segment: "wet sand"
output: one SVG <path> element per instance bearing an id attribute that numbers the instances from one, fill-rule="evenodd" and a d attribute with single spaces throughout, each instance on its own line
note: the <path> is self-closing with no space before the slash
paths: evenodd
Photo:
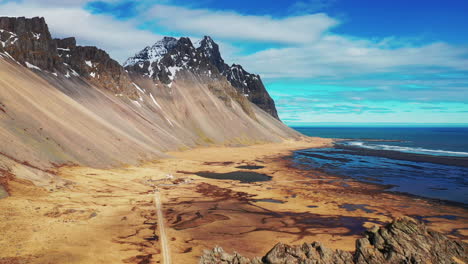
<path id="1" fill-rule="evenodd" d="M 248 257 L 258 256 L 266 252 L 278 242 L 295 244 L 304 242 L 321 241 L 326 247 L 353 250 L 355 241 L 365 228 L 388 222 L 393 218 L 408 215 L 417 216 L 435 230 L 464 239 L 468 239 L 467 209 L 413 197 L 384 192 L 382 186 L 362 183 L 329 175 L 316 171 L 304 171 L 294 168 L 285 157 L 294 150 L 325 146 L 332 141 L 325 139 L 312 138 L 307 140 L 241 147 L 215 147 L 194 149 L 182 152 L 168 153 L 174 158 L 145 163 L 138 167 L 128 167 L 106 170 L 78 167 L 61 167 L 58 174 L 68 181 L 62 186 L 52 182 L 49 190 L 36 187 L 25 181 L 13 180 L 9 182 L 10 196 L 0 200 L 0 263 L 162 263 L 158 227 L 158 219 L 154 202 L 154 188 L 159 187 L 171 255 L 173 263 L 196 263 L 202 251 L 218 245 L 229 251 L 236 251 Z M 254 172 L 241 166 L 255 166 L 254 173 L 271 176 L 271 180 L 245 182 L 227 179 L 222 180 L 197 176 L 199 172 L 241 176 L 239 171 Z"/>

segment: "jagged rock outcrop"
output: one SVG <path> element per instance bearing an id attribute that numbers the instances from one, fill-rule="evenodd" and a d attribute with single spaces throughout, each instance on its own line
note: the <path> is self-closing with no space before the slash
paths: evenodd
<path id="1" fill-rule="evenodd" d="M 84 77 L 97 86 L 108 90 L 116 94 L 124 94 L 133 99 L 138 98 L 138 95 L 130 77 L 119 63 L 111 58 L 105 51 L 92 46 L 77 46 L 75 38 L 71 37 L 72 38 L 59 39 L 55 39 L 57 46 L 59 56 L 62 58 L 63 62 L 70 66 L 77 74 Z M 70 77 L 70 72 L 66 72 L 66 76 Z"/>
<path id="2" fill-rule="evenodd" d="M 222 75 L 226 77 L 231 84 L 233 86 L 242 94 L 248 98 L 253 103 L 277 119 L 279 119 L 274 101 L 270 96 L 263 84 L 259 75 L 251 74 L 244 70 L 242 66 L 237 64 L 227 65 L 222 58 L 219 50 L 219 46 L 215 43 L 211 37 L 205 36 L 199 43 L 198 51 L 203 53 L 208 58 L 212 65 L 214 65 Z"/>
<path id="3" fill-rule="evenodd" d="M 194 73 L 199 76 L 214 79 L 218 79 L 222 77 L 215 65 L 211 64 L 209 58 L 203 53 L 196 49 L 189 38 L 183 38 L 177 39 L 170 37 L 165 37 L 157 42 L 151 47 L 147 47 L 138 53 L 133 57 L 129 58 L 124 64 L 125 68 L 130 71 L 136 72 L 143 75 L 148 76 L 165 84 L 170 85 L 176 76 L 177 72 L 185 70 Z"/>
<path id="4" fill-rule="evenodd" d="M 134 57 L 130 58 L 124 63 L 125 69 L 131 72 L 135 72 L 142 75 L 147 76 L 170 87 L 175 78 L 179 78 L 185 75 L 181 74 L 185 71 L 192 73 L 199 78 L 203 82 L 208 84 L 210 90 L 228 106 L 231 107 L 231 99 L 237 102 L 249 116 L 255 119 L 255 116 L 247 98 L 234 87 L 218 70 L 215 65 L 211 63 L 208 57 L 202 52 L 194 46 L 189 38 L 182 38 L 178 39 L 166 37 L 156 43 L 151 47 L 147 47 L 140 52 Z"/>
<path id="5" fill-rule="evenodd" d="M 176 73 L 180 71 L 185 70 L 192 72 L 199 76 L 217 80 L 220 79 L 225 79 L 236 89 L 238 94 L 244 97 L 277 119 L 279 120 L 274 102 L 266 90 L 259 76 L 247 72 L 239 65 L 234 64 L 230 67 L 225 63 L 221 56 L 218 45 L 209 37 L 205 36 L 198 44 L 198 46 L 193 44 L 189 38 L 183 38 L 177 39 L 170 37 L 165 37 L 151 46 L 145 48 L 134 56 L 129 58 L 123 65 L 127 70 L 148 76 L 163 83 L 170 85 L 175 77 Z"/>
<path id="6" fill-rule="evenodd" d="M 0 51 L 4 52 L 20 63 L 31 69 L 40 71 L 44 70 L 53 73 L 62 75 L 67 78 L 82 77 L 98 87 L 112 91 L 113 93 L 124 94 L 134 99 L 137 98 L 137 94 L 129 76 L 118 62 L 114 60 L 104 51 L 95 47 L 89 47 L 77 46 L 75 38 L 56 39 L 52 39 L 50 32 L 44 18 L 40 17 L 29 18 L 21 17 L 0 17 Z"/>
<path id="7" fill-rule="evenodd" d="M 367 231 L 364 238 L 357 240 L 354 258 L 355 263 L 452 263 L 456 263 L 456 260 L 468 261 L 468 244 L 460 241 L 450 239 L 446 236 L 438 232 L 428 229 L 425 225 L 409 218 L 405 218 L 398 221 L 395 221 L 383 228 L 374 228 Z"/>
<path id="8" fill-rule="evenodd" d="M 199 264 L 215 264 L 213 263 L 220 264 L 261 264 L 263 263 L 261 259 L 259 258 L 255 258 L 251 260 L 236 253 L 232 254 L 232 255 L 227 253 L 220 247 L 215 247 L 214 249 L 210 251 L 206 251 L 204 255 L 200 258 Z"/>
<path id="9" fill-rule="evenodd" d="M 314 242 L 310 244 L 305 243 L 299 246 L 291 246 L 279 243 L 263 257 L 263 263 L 289 263 L 315 263 L 319 264 L 326 263 L 333 263 L 337 264 L 348 263 L 353 263 L 353 256 L 349 252 L 338 250 L 333 250 L 326 248 L 318 242 Z"/>
<path id="10" fill-rule="evenodd" d="M 383 227 L 375 227 L 365 232 L 365 237 L 357 240 L 355 253 L 338 250 L 333 250 L 326 248 L 317 242 L 301 245 L 291 246 L 279 243 L 261 259 L 257 258 L 250 260 L 236 253 L 232 255 L 228 254 L 218 247 L 210 251 L 206 251 L 200 259 L 200 264 L 208 264 L 219 263 L 232 264 L 236 263 L 251 264 L 338 264 L 342 263 L 375 264 L 388 263 L 392 264 L 407 263 L 466 263 L 468 259 L 468 244 L 457 240 L 453 240 L 438 232 L 430 230 L 423 224 L 409 218 L 401 218 Z"/>
<path id="11" fill-rule="evenodd" d="M 273 100 L 268 93 L 259 75 L 251 74 L 244 70 L 241 65 L 234 64 L 227 70 L 229 71 L 222 73 L 227 77 L 231 84 L 239 90 L 243 94 L 248 97 L 249 100 L 274 117 L 279 119 L 274 101 Z"/>
<path id="12" fill-rule="evenodd" d="M 37 67 L 52 72 L 64 72 L 65 68 L 57 52 L 56 44 L 52 39 L 44 18 L 35 17 L 30 19 L 23 17 L 0 17 L 0 51 L 6 52 L 17 61 L 30 68 L 34 68 Z"/>

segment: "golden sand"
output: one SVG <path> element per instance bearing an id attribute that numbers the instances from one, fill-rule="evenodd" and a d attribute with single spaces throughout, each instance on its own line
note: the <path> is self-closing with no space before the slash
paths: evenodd
<path id="1" fill-rule="evenodd" d="M 454 220 L 432 217 L 429 226 L 438 231 L 466 238 L 468 225 L 462 217 L 468 217 L 467 209 L 434 203 L 423 199 L 383 192 L 381 186 L 364 184 L 350 180 L 346 180 L 347 188 L 343 184 L 343 179 L 314 171 L 302 171 L 291 167 L 286 157 L 292 150 L 326 146 L 332 142 L 327 139 L 311 138 L 303 141 L 289 141 L 245 147 L 220 147 L 200 148 L 179 152 L 168 153 L 172 158 L 155 161 L 136 166 L 104 170 L 82 167 L 61 167 L 58 174 L 69 182 L 64 186 L 51 184 L 50 189 L 40 189 L 23 180 L 13 180 L 8 183 L 11 196 L 0 200 L 0 263 L 162 263 L 158 219 L 154 202 L 154 191 L 157 187 L 160 191 L 168 238 L 168 243 L 173 263 L 196 263 L 203 250 L 219 245 L 229 251 L 236 251 L 248 257 L 263 255 L 278 242 L 295 244 L 304 242 L 321 241 L 326 247 L 354 250 L 354 240 L 360 236 L 363 228 L 384 223 L 403 215 L 415 215 L 428 216 L 449 215 L 460 216 Z M 272 176 L 271 181 L 244 183 L 238 181 L 209 179 L 197 176 L 192 173 L 203 171 L 222 173 L 244 170 L 235 167 L 243 165 L 257 165 L 265 167 L 252 171 Z M 361 209 L 352 211 L 341 208 L 345 204 L 360 205 Z M 261 201 L 257 199 L 274 199 Z"/>

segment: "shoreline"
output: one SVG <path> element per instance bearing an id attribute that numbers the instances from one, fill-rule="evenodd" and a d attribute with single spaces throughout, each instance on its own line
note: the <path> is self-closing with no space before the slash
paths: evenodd
<path id="1" fill-rule="evenodd" d="M 367 149 L 349 146 L 339 146 L 339 149 L 347 150 L 351 150 L 358 151 L 359 155 L 368 156 L 376 156 L 381 157 L 398 160 L 420 162 L 426 162 L 449 166 L 468 167 L 468 157 L 450 156 L 434 156 L 425 154 L 411 153 L 407 153 L 398 151 L 388 150 L 379 150 Z"/>
<path id="2" fill-rule="evenodd" d="M 468 204 L 460 202 L 450 200 L 440 199 L 422 196 L 420 195 L 403 192 L 395 191 L 388 190 L 396 185 L 379 183 L 377 182 L 369 182 L 356 179 L 351 176 L 344 175 L 334 174 L 329 173 L 319 168 L 314 168 L 309 170 L 318 171 L 324 174 L 336 177 L 342 178 L 342 179 L 355 181 L 361 183 L 365 185 L 372 185 L 378 187 L 380 187 L 382 192 L 386 192 L 392 194 L 406 196 L 410 198 L 422 199 L 432 203 L 436 204 L 459 207 L 464 209 L 468 209 Z M 297 168 L 293 166 L 294 162 L 292 159 L 293 155 L 289 155 L 284 157 L 290 167 L 295 169 L 304 170 L 308 170 L 308 169 Z M 309 150 L 307 149 L 299 149 L 292 152 L 293 153 L 298 151 Z"/>
<path id="3" fill-rule="evenodd" d="M 391 194 L 405 196 L 411 198 L 425 200 L 436 205 L 442 205 L 458 207 L 464 209 L 468 209 L 468 204 L 460 202 L 448 200 L 433 198 L 423 196 L 404 192 L 392 191 L 387 190 L 391 188 L 395 185 L 387 184 L 383 184 L 375 182 L 368 182 L 353 178 L 350 176 L 335 174 L 328 173 L 323 170 L 317 168 L 313 171 L 319 171 L 324 174 L 335 177 L 341 178 L 345 180 L 349 180 L 358 182 L 365 185 L 371 185 L 380 188 L 382 192 L 385 192 Z M 288 155 L 284 158 L 290 158 Z M 293 163 L 293 161 L 288 161 L 289 163 Z M 301 170 L 308 170 L 306 169 L 298 169 Z M 300 151 L 299 149 L 295 151 Z"/>
<path id="4" fill-rule="evenodd" d="M 468 157 L 460 157 L 440 156 L 435 156 L 424 154 L 417 154 L 386 150 L 375 150 L 338 144 L 336 144 L 326 150 L 305 149 L 297 151 L 289 158 L 294 159 L 295 156 L 297 164 L 300 168 L 315 170 L 341 177 L 345 179 L 353 179 L 360 182 L 370 184 L 375 184 L 383 187 L 383 191 L 429 200 L 435 204 L 441 204 L 458 206 L 467 209 L 468 204 L 462 196 L 464 188 L 462 184 L 456 186 L 455 182 L 443 182 L 444 179 L 440 178 L 440 183 L 444 188 L 439 189 L 445 192 L 451 188 L 456 188 L 456 192 L 458 196 L 450 196 L 450 194 L 433 194 L 429 185 L 426 185 L 426 189 L 412 190 L 411 185 L 400 184 L 400 182 L 405 182 L 406 177 L 417 177 L 419 173 L 423 173 L 430 179 L 431 168 L 434 168 L 434 172 L 443 175 L 441 171 L 435 169 L 443 169 L 449 173 L 453 170 L 460 171 L 457 176 L 462 178 L 462 173 L 466 171 L 463 167 L 467 166 L 468 163 L 458 164 L 461 162 L 468 161 Z M 372 162 L 372 158 L 384 158 L 385 163 L 400 165 L 410 167 L 414 171 L 410 171 L 408 175 L 396 172 L 394 168 L 388 167 L 389 171 L 385 171 L 386 167 L 379 169 L 379 167 L 373 167 L 359 162 Z M 311 160 L 318 158 L 318 164 L 323 164 L 315 168 L 314 162 L 309 163 L 307 160 L 309 156 Z M 410 182 L 415 184 L 426 179 L 422 176 Z M 405 161 L 405 163 L 398 163 L 399 160 Z M 439 166 L 436 164 L 441 164 L 446 166 Z M 370 161 L 366 157 L 371 157 Z M 377 177 L 380 173 L 382 177 Z M 351 167 L 348 171 L 347 166 Z M 364 171 L 360 172 L 361 167 Z M 391 159 L 386 162 L 385 159 Z M 425 171 L 416 171 L 425 169 Z M 372 176 L 374 172 L 376 177 Z M 326 166 L 331 166 L 330 169 Z M 448 160 L 452 162 L 445 162 Z"/>
<path id="5" fill-rule="evenodd" d="M 424 200 L 383 192 L 379 187 L 354 181 L 345 181 L 341 178 L 316 171 L 304 171 L 289 167 L 285 158 L 298 150 L 314 147 L 323 147 L 331 143 L 330 139 L 307 138 L 302 141 L 289 141 L 242 147 L 209 147 L 169 153 L 173 158 L 144 163 L 140 165 L 104 170 L 81 167 L 64 167 L 59 169 L 59 175 L 69 182 L 66 186 L 49 191 L 14 180 L 10 184 L 13 196 L 0 200 L 0 230 L 4 230 L 5 236 L 0 239 L 0 261 L 25 261 L 29 263 L 57 262 L 78 263 L 139 263 L 144 260 L 150 263 L 161 261 L 160 249 L 158 238 L 158 219 L 155 214 L 153 186 L 159 185 L 169 244 L 174 263 L 196 263 L 203 250 L 219 245 L 229 251 L 236 251 L 248 257 L 256 256 L 268 250 L 279 241 L 291 244 L 319 241 L 331 249 L 353 250 L 355 240 L 365 228 L 385 223 L 404 215 L 420 215 L 422 220 L 430 221 L 428 225 L 435 230 L 467 240 L 468 226 L 460 217 L 468 216 L 466 209 L 445 205 L 436 205 Z M 236 171 L 250 171 L 272 176 L 270 181 L 246 183 L 230 180 L 209 179 L 194 175 L 198 171 L 207 171 L 223 174 Z M 237 166 L 264 166 L 255 170 L 236 168 Z M 447 219 L 442 216 L 458 216 Z M 344 181 L 349 187 L 341 186 Z M 189 174 L 177 173 L 183 170 Z"/>

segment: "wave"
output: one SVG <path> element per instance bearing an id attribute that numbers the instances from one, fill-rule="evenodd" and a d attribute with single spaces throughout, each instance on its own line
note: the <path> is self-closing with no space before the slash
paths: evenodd
<path id="1" fill-rule="evenodd" d="M 399 146 L 380 144 L 367 144 L 363 142 L 353 141 L 345 143 L 350 146 L 363 148 L 376 150 L 380 150 L 395 151 L 409 153 L 420 154 L 440 156 L 449 156 L 468 157 L 468 152 L 462 152 L 432 149 L 428 149 L 416 147 L 409 147 Z"/>

